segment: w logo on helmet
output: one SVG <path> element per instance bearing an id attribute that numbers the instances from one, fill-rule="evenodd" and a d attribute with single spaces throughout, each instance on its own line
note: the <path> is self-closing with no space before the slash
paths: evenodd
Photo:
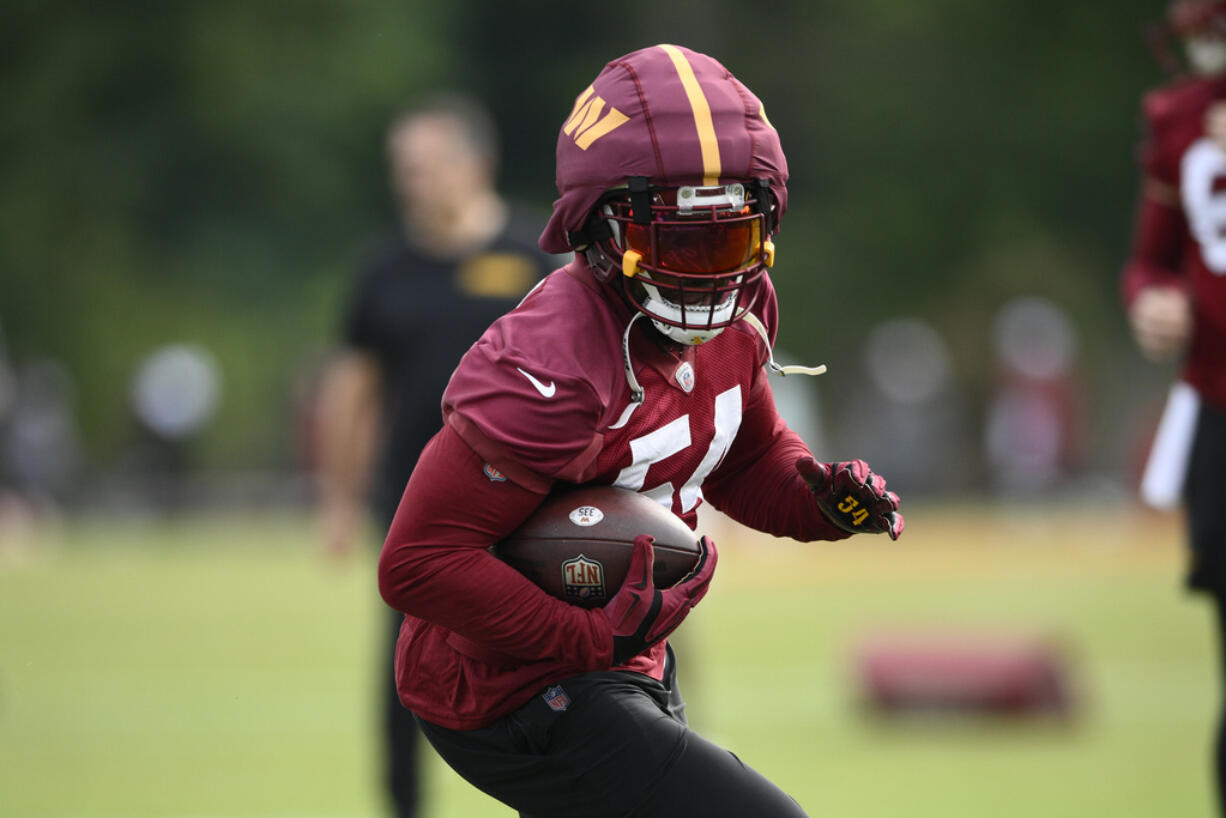
<path id="1" fill-rule="evenodd" d="M 606 101 L 601 97 L 594 94 L 594 87 L 590 86 L 577 98 L 573 111 L 563 127 L 563 133 L 572 137 L 579 148 L 585 151 L 596 141 L 627 122 L 630 118 L 618 110 L 610 106 L 606 109 Z"/>

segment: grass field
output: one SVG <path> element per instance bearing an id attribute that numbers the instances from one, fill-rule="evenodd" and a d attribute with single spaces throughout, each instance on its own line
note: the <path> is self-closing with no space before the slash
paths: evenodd
<path id="1" fill-rule="evenodd" d="M 907 533 L 897 545 L 876 538 L 808 547 L 729 531 L 720 533 L 721 563 L 712 592 L 684 628 L 681 650 L 693 723 L 784 787 L 815 817 L 1071 816 L 1211 816 L 1206 750 L 1217 705 L 1208 607 L 1177 590 L 1181 564 L 1178 521 L 1104 509 L 991 511 L 971 506 L 909 509 Z M 343 565 L 321 558 L 308 520 L 271 516 L 157 522 L 72 521 L 23 548 L 0 548 L 0 817 L 349 818 L 379 816 L 372 693 L 380 611 L 370 553 Z M 895 626 L 1027 631 L 1056 636 L 1074 652 L 1082 706 L 1074 722 L 869 722 L 857 712 L 847 656 L 860 635 Z M 435 763 L 429 768 L 430 818 L 513 816 Z"/>

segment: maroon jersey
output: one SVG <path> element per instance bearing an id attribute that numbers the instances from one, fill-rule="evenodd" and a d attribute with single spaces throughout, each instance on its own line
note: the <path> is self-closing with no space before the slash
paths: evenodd
<path id="1" fill-rule="evenodd" d="M 622 335 L 633 313 L 606 287 L 598 284 L 584 268 L 571 266 L 559 272 L 481 338 L 460 363 L 443 397 L 445 419 L 479 452 L 525 485 L 546 487 L 553 481 L 609 484 L 645 493 L 669 506 L 693 528 L 703 481 L 723 459 L 738 431 L 753 385 L 762 378 L 767 349 L 762 338 L 748 323 L 737 323 L 713 342 L 698 346 L 662 345 L 645 320 L 629 334 L 629 356 L 646 397 L 640 405 L 632 400 L 621 349 Z M 773 328 L 777 316 L 773 290 L 766 281 L 757 295 L 764 327 Z"/>
<path id="2" fill-rule="evenodd" d="M 512 531 L 537 506 L 555 482 L 610 484 L 640 491 L 665 504 L 693 527 L 697 508 L 704 498 L 736 519 L 758 529 L 803 540 L 846 537 L 821 515 L 793 464 L 809 450 L 780 420 L 765 380 L 766 342 L 752 326 L 740 321 L 706 344 L 689 348 L 664 345 L 645 319 L 626 331 L 634 314 L 609 287 L 598 283 L 579 260 L 552 274 L 515 309 L 493 324 L 463 358 L 443 396 L 444 429 L 424 451 L 403 498 L 380 562 L 383 597 L 406 614 L 397 653 L 398 684 L 404 705 L 428 720 L 458 730 L 483 726 L 523 703 L 544 685 L 582 671 L 608 669 L 612 660 L 611 632 L 603 614 L 571 606 L 549 596 L 488 553 L 488 547 Z M 773 341 L 777 306 L 768 278 L 757 289 L 754 311 Z M 661 642 L 623 667 L 660 679 L 663 673 L 664 646 Z M 644 399 L 635 402 L 625 368 L 622 337 Z"/>
<path id="3" fill-rule="evenodd" d="M 1142 102 L 1148 137 L 1141 151 L 1141 164 L 1147 180 L 1140 207 L 1132 255 L 1124 271 L 1123 294 L 1129 304 L 1141 289 L 1154 285 L 1183 287 L 1193 294 L 1195 328 L 1182 375 L 1211 404 L 1226 408 L 1226 153 L 1205 136 L 1205 114 L 1212 103 L 1226 101 L 1226 80 L 1194 78 L 1149 93 Z"/>

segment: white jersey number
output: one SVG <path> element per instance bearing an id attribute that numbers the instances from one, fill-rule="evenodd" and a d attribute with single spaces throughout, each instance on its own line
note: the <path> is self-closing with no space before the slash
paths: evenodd
<path id="1" fill-rule="evenodd" d="M 692 444 L 690 414 L 685 414 L 665 425 L 630 441 L 632 463 L 621 471 L 615 480 L 614 485 L 640 492 L 671 508 L 675 497 L 682 514 L 694 510 L 702 496 L 701 484 L 722 460 L 736 435 L 742 420 L 741 388 L 737 385 L 716 396 L 714 417 L 715 433 L 703 458 L 694 472 L 678 490 L 670 481 L 644 490 L 648 471 L 652 465 L 689 448 Z"/>
<path id="2" fill-rule="evenodd" d="M 1181 195 L 1190 230 L 1199 244 L 1206 267 L 1215 275 L 1226 275 L 1226 153 L 1208 138 L 1201 138 L 1188 149 L 1181 161 Z"/>

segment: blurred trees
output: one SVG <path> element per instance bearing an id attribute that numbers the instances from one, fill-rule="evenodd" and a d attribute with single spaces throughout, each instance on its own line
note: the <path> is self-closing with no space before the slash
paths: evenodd
<path id="1" fill-rule="evenodd" d="M 1126 389 L 1117 364 L 1135 369 L 1117 305 L 1114 281 L 1131 222 L 1138 94 L 1162 79 L 1145 51 L 1140 26 L 1161 14 L 1162 2 L 1131 0 L 1107 8 L 1048 0 L 979 4 L 959 0 L 737 3 L 721 0 L 601 4 L 465 2 L 344 3 L 340 2 L 24 2 L 7 3 L 0 28 L 0 225 L 0 320 L 14 357 L 58 356 L 75 378 L 85 440 L 96 462 L 113 460 L 128 435 L 127 382 L 142 355 L 163 342 L 190 341 L 211 348 L 225 372 L 222 412 L 203 449 L 209 464 L 269 467 L 288 457 L 288 395 L 311 354 L 331 343 L 346 278 L 362 245 L 390 223 L 382 163 L 382 132 L 388 118 L 416 94 L 438 88 L 470 91 L 489 103 L 505 132 L 504 186 L 513 198 L 544 214 L 553 195 L 553 144 L 573 98 L 611 57 L 657 42 L 674 41 L 715 55 L 761 96 L 784 141 L 792 171 L 792 207 L 779 243 L 784 347 L 809 360 L 830 361 L 832 393 L 856 381 L 858 348 L 870 322 L 912 314 L 936 323 L 952 343 L 960 380 L 970 391 L 987 389 L 990 315 L 1011 295 L 1033 292 L 1054 299 L 1074 315 L 1098 390 L 1109 397 Z"/>
<path id="2" fill-rule="evenodd" d="M 0 249 L 0 316 L 16 356 L 50 353 L 67 360 L 78 383 L 87 440 L 101 457 L 113 454 L 127 430 L 127 380 L 143 354 L 165 341 L 192 339 L 211 347 L 223 363 L 226 397 L 214 447 L 219 461 L 267 461 L 283 452 L 287 382 L 304 349 L 328 339 L 332 295 L 350 263 L 356 241 L 386 218 L 380 176 L 382 127 L 390 109 L 438 75 L 447 56 L 433 35 L 430 12 L 400 6 L 302 2 L 289 7 L 223 1 L 204 3 L 25 3 L 5 13 L 1 97 L 5 100 L 0 215 L 6 234 Z"/>

